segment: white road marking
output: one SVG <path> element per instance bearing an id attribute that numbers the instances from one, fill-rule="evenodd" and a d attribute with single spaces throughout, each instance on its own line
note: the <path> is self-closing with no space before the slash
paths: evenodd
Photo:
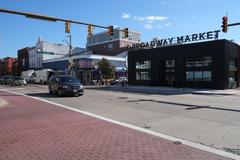
<path id="1" fill-rule="evenodd" d="M 19 90 L 26 89 L 24 88 L 9 88 L 7 89 L 1 88 L 1 90 L 10 91 Z"/>
<path id="2" fill-rule="evenodd" d="M 156 136 L 161 138 L 175 142 L 177 141 L 189 146 L 195 148 L 212 153 L 225 157 L 231 158 L 236 160 L 240 160 L 240 156 L 221 150 L 206 146 L 196 143 L 185 140 L 160 133 L 153 131 L 149 130 L 139 127 L 129 124 L 121 122 L 111 119 L 100 116 L 87 112 L 77 109 L 64 105 L 53 102 L 43 99 L 36 97 L 34 97 L 20 93 L 15 92 L 3 89 L 0 89 L 0 90 L 14 94 L 23 96 L 31 98 L 48 103 L 61 107 L 67 109 L 81 113 L 89 116 L 103 120 L 119 125 L 129 128 L 139 131 Z"/>

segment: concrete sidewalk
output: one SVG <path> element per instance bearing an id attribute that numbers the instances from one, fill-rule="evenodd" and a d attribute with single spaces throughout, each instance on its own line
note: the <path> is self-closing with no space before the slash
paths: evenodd
<path id="1" fill-rule="evenodd" d="M 195 148 L 189 146 L 184 144 L 178 143 L 136 130 L 80 113 L 70 110 L 45 102 L 22 96 L 0 91 L 0 96 L 4 95 L 4 99 L 8 101 L 9 103 L 8 107 L 0 108 L 0 160 L 33 160 L 37 159 L 44 160 L 103 160 L 175 160 L 226 160 L 231 159 Z"/>
<path id="2" fill-rule="evenodd" d="M 142 93 L 155 94 L 171 95 L 186 94 L 192 94 L 211 95 L 223 95 L 227 96 L 229 95 L 240 96 L 240 90 L 238 89 L 217 90 L 206 89 L 202 89 L 184 88 L 164 87 L 152 86 L 145 86 L 127 85 L 123 86 L 123 87 L 119 85 L 111 85 L 105 86 L 105 85 L 103 86 L 87 86 L 84 88 L 89 89 L 97 89 L 102 90 L 100 89 L 107 90 L 119 91 L 132 92 Z"/>

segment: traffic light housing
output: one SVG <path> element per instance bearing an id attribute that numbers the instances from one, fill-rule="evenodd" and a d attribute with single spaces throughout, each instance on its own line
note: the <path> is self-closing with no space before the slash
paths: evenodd
<path id="1" fill-rule="evenodd" d="M 129 37 L 129 33 L 128 28 L 124 28 L 124 34 L 125 38 L 128 38 Z"/>
<path id="2" fill-rule="evenodd" d="M 66 33 L 70 33 L 70 22 L 67 22 L 66 20 L 65 25 L 65 31 Z"/>
<path id="3" fill-rule="evenodd" d="M 108 29 L 108 34 L 109 36 L 113 36 L 113 26 L 109 26 Z"/>
<path id="4" fill-rule="evenodd" d="M 227 33 L 228 27 L 228 17 L 226 16 L 225 15 L 222 19 L 222 27 L 221 25 L 222 29 L 222 32 Z"/>
<path id="5" fill-rule="evenodd" d="M 93 32 L 93 26 L 92 25 L 88 25 L 88 35 L 91 36 L 92 36 Z"/>

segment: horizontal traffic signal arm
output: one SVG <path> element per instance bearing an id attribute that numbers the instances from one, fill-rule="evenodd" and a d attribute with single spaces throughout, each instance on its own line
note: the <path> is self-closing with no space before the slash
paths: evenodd
<path id="1" fill-rule="evenodd" d="M 21 12 L 12 10 L 2 9 L 0 7 L 0 12 L 2 12 L 12 14 L 22 15 L 26 17 L 26 18 L 30 18 L 42 20 L 57 22 L 57 21 L 68 22 L 78 24 L 85 25 L 89 25 L 100 28 L 108 29 L 108 26 L 104 26 L 93 24 L 77 21 L 69 19 L 66 19 L 60 18 L 44 15 L 38 14 L 27 12 Z"/>
<path id="2" fill-rule="evenodd" d="M 55 22 L 59 21 L 64 22 L 73 23 L 77 24 L 90 26 L 99 28 L 108 29 L 109 29 L 110 26 L 106 26 L 98 25 L 95 24 L 82 22 L 69 19 L 65 19 L 51 16 L 38 14 L 27 12 L 22 12 L 11 10 L 4 9 L 0 8 L 0 12 L 4 12 L 4 13 L 20 15 L 27 17 L 25 18 L 30 18 L 42 20 Z M 116 30 L 123 31 L 125 30 L 117 29 L 113 29 Z"/>

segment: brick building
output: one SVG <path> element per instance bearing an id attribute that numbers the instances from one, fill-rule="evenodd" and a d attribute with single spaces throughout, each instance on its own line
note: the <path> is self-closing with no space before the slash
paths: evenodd
<path id="1" fill-rule="evenodd" d="M 4 63 L 3 59 L 0 59 L 0 76 L 4 74 Z"/>
<path id="2" fill-rule="evenodd" d="M 29 54 L 28 50 L 29 48 L 27 47 L 19 50 L 18 51 L 18 62 L 19 72 L 22 73 L 20 72 L 25 71 L 29 69 Z"/>
<path id="3" fill-rule="evenodd" d="M 138 32 L 133 31 L 129 31 L 129 37 L 127 38 L 124 37 L 124 35 L 123 31 L 119 31 L 122 29 L 120 28 L 115 28 L 113 31 L 113 36 L 109 36 L 107 31 L 95 34 L 92 36 L 88 36 L 87 39 L 87 43 L 86 45 L 87 49 L 92 50 L 93 52 L 93 54 L 104 55 L 111 56 L 115 56 L 123 52 L 128 50 L 128 45 L 139 43 L 141 39 L 140 38 L 141 34 Z"/>
<path id="4" fill-rule="evenodd" d="M 13 75 L 13 64 L 16 60 L 17 62 L 17 58 L 9 57 L 5 57 L 7 58 L 4 58 L 3 62 L 4 60 L 3 70 L 4 68 L 3 74 L 6 75 Z"/>

